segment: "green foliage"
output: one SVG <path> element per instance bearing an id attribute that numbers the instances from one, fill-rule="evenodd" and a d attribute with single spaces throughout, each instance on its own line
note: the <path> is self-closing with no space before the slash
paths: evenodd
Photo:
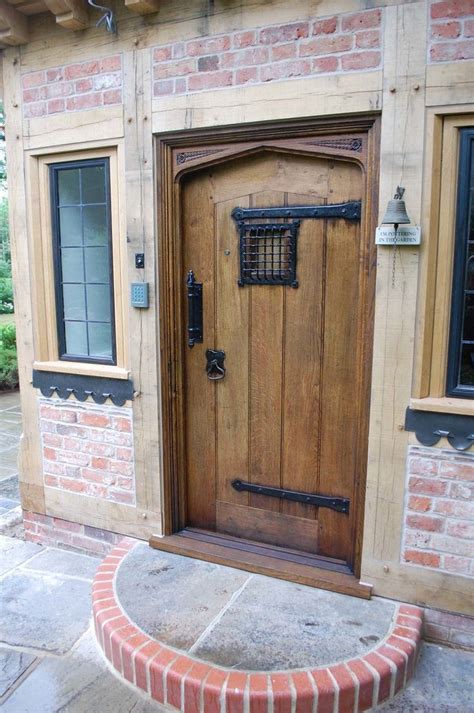
<path id="1" fill-rule="evenodd" d="M 18 374 L 16 344 L 16 329 L 14 324 L 0 324 L 0 390 L 10 390 L 18 387 Z"/>
<path id="2" fill-rule="evenodd" d="M 13 313 L 14 309 L 13 300 L 13 290 L 11 274 L 11 267 L 8 261 L 0 259 L 0 314 L 8 314 Z"/>

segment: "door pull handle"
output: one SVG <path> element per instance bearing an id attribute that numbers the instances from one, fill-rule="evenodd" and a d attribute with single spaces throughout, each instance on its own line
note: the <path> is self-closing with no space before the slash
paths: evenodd
<path id="1" fill-rule="evenodd" d="M 224 364 L 225 356 L 225 352 L 221 350 L 216 350 L 208 349 L 206 352 L 206 371 L 209 380 L 221 380 L 225 377 L 226 371 Z"/>
<path id="2" fill-rule="evenodd" d="M 202 284 L 196 281 L 194 273 L 191 269 L 188 273 L 186 281 L 188 304 L 188 344 L 189 348 L 193 348 L 194 344 L 203 342 L 203 315 L 202 292 Z"/>

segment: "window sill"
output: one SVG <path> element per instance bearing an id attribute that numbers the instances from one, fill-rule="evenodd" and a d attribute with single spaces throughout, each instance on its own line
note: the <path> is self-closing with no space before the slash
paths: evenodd
<path id="1" fill-rule="evenodd" d="M 426 411 L 450 414 L 474 416 L 474 401 L 467 399 L 448 397 L 428 397 L 420 398 L 410 399 L 410 409 L 422 411 Z"/>
<path id="2" fill-rule="evenodd" d="M 61 361 L 35 361 L 33 364 L 33 369 L 39 371 L 44 371 L 89 376 L 118 379 L 129 379 L 130 375 L 129 370 L 116 366 L 101 364 L 95 364 L 79 362 Z"/>

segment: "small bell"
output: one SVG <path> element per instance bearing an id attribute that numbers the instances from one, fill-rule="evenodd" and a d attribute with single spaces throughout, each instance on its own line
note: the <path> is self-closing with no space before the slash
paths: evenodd
<path id="1" fill-rule="evenodd" d="M 397 227 L 403 224 L 408 224 L 411 222 L 406 210 L 405 202 L 402 198 L 405 191 L 404 187 L 397 186 L 397 190 L 393 199 L 389 200 L 384 218 L 381 223 L 384 224 L 391 224 Z"/>

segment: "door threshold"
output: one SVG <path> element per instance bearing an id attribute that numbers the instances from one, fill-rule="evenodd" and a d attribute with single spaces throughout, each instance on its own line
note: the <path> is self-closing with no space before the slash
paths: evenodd
<path id="1" fill-rule="evenodd" d="M 278 547 L 266 545 L 243 539 L 201 530 L 187 528 L 172 535 L 161 537 L 154 535 L 149 539 L 149 545 L 156 549 L 268 576 L 370 600 L 372 587 L 359 581 L 350 571 L 347 566 L 337 561 Z"/>

